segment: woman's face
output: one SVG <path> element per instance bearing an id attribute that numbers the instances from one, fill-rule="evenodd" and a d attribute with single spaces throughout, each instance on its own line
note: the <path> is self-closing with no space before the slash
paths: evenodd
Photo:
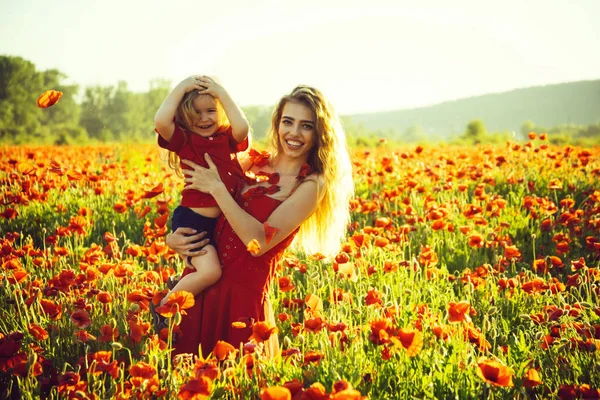
<path id="1" fill-rule="evenodd" d="M 314 147 L 317 139 L 316 124 L 314 112 L 308 107 L 303 104 L 289 101 L 284 106 L 278 128 L 279 143 L 283 153 L 290 157 L 294 158 L 303 157 L 308 158 L 309 151 Z"/>
<path id="2" fill-rule="evenodd" d="M 214 134 L 220 128 L 221 113 L 221 109 L 214 98 L 211 95 L 203 94 L 198 96 L 193 100 L 194 116 L 191 128 L 192 131 L 204 137 L 208 137 Z"/>

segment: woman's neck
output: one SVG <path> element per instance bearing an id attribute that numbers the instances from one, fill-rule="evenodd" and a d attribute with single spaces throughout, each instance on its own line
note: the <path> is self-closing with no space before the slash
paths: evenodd
<path id="1" fill-rule="evenodd" d="M 307 163 L 307 158 L 289 158 L 283 154 L 279 154 L 271 160 L 271 165 L 275 171 L 276 171 L 281 175 L 297 175 L 299 172 L 303 164 Z"/>

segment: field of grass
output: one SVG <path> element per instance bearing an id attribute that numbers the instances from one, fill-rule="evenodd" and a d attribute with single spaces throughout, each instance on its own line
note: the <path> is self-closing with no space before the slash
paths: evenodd
<path id="1" fill-rule="evenodd" d="M 600 398 L 600 149 L 548 145 L 544 138 L 532 134 L 528 142 L 498 146 L 353 149 L 356 195 L 350 204 L 353 218 L 343 249 L 334 261 L 312 254 L 286 253 L 270 292 L 278 325 L 255 322 L 253 339 L 239 350 L 220 342 L 210 358 L 170 357 L 170 334 L 158 336 L 152 326 L 148 303 L 164 293 L 166 278 L 182 269 L 182 262 L 164 243 L 169 213 L 178 203 L 182 180 L 169 170 L 155 146 L 35 147 L 2 147 L 0 151 L 0 398 L 183 398 L 339 399 L 480 398 Z M 279 336 L 281 356 L 266 358 L 262 341 L 271 333 Z"/>

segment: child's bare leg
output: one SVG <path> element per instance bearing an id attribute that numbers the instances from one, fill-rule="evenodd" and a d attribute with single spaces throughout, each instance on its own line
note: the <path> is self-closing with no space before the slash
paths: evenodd
<path id="1" fill-rule="evenodd" d="M 214 246 L 208 245 L 202 249 L 206 250 L 206 254 L 192 258 L 191 262 L 196 271 L 186 275 L 179 280 L 175 286 L 161 301 L 161 305 L 165 303 L 171 294 L 178 291 L 186 291 L 191 293 L 195 296 L 210 286 L 217 282 L 221 275 L 221 267 L 217 252 Z"/>

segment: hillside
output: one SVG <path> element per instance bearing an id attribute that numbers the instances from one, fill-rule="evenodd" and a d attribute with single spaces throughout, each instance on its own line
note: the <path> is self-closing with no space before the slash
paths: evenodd
<path id="1" fill-rule="evenodd" d="M 353 122 L 357 124 L 362 123 L 367 130 L 394 130 L 397 135 L 411 127 L 420 126 L 426 133 L 435 133 L 443 137 L 463 132 L 469 121 L 476 119 L 483 120 L 489 132 L 512 131 L 519 132 L 523 123 L 528 120 L 533 121 L 536 126 L 551 127 L 569 123 L 585 125 L 600 122 L 600 80 L 593 80 L 524 88 L 501 93 L 490 94 L 450 101 L 427 107 L 383 112 L 349 115 Z"/>

